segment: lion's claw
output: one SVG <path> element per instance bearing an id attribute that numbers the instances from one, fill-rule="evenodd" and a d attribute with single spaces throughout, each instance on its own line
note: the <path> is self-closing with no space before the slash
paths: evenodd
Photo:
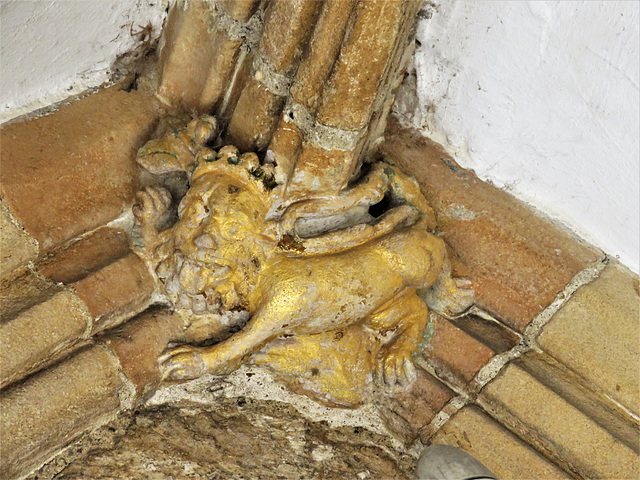
<path id="1" fill-rule="evenodd" d="M 379 357 L 376 368 L 376 372 L 378 384 L 385 387 L 390 392 L 397 392 L 402 390 L 416 379 L 416 371 L 411 357 L 399 352 L 389 352 Z"/>
<path id="2" fill-rule="evenodd" d="M 439 282 L 430 289 L 426 291 L 419 292 L 421 297 L 429 307 L 436 312 L 448 318 L 454 318 L 462 315 L 473 305 L 475 298 L 475 293 L 472 287 L 472 282 L 465 278 L 455 278 L 449 277 Z"/>
<path id="3" fill-rule="evenodd" d="M 162 380 L 188 380 L 200 377 L 208 370 L 207 365 L 200 348 L 188 346 L 180 346 L 159 357 L 158 361 L 162 375 Z"/>

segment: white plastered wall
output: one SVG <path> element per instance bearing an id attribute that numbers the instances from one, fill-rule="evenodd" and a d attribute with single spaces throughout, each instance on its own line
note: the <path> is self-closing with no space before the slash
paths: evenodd
<path id="1" fill-rule="evenodd" d="M 419 109 L 409 113 L 409 119 L 425 133 L 448 146 L 465 167 L 474 169 L 481 178 L 490 180 L 559 220 L 637 272 L 639 263 L 640 170 L 639 123 L 639 1 L 439 1 L 427 3 L 419 23 L 415 61 Z"/>
<path id="2" fill-rule="evenodd" d="M 169 0 L 0 0 L 0 123 L 21 115 L 52 104 L 108 81 L 112 75 L 111 66 L 118 56 L 132 50 L 148 37 L 144 30 L 150 26 L 152 37 L 160 33 Z"/>
<path id="3" fill-rule="evenodd" d="M 429 3 L 419 24 L 416 58 L 419 108 L 409 116 L 414 125 L 448 146 L 464 165 L 558 219 L 638 272 L 639 257 L 639 60 L 639 1 L 474 1 L 438 0 Z M 140 26 L 151 25 L 156 35 L 160 31 L 168 0 L 0 0 L 0 122 L 51 104 L 109 80 L 114 60 L 140 43 Z"/>

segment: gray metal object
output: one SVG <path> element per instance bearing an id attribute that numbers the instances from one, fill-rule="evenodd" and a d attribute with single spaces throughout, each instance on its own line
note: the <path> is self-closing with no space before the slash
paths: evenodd
<path id="1" fill-rule="evenodd" d="M 477 460 L 469 454 L 458 448 L 446 445 L 432 445 L 424 450 L 419 459 L 414 474 L 414 480 L 496 480 L 496 476 Z"/>

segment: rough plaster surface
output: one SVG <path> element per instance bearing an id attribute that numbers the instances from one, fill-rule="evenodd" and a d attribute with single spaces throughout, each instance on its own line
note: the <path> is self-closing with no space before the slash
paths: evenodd
<path id="1" fill-rule="evenodd" d="M 571 227 L 637 272 L 639 263 L 640 172 L 639 167 L 639 2 L 611 1 L 583 1 L 450 1 L 428 2 L 421 15 L 417 36 L 419 43 L 414 60 L 419 108 L 407 114 L 412 124 L 436 140 L 445 143 L 468 168 L 474 169 L 479 176 L 505 188 Z"/>
<path id="2" fill-rule="evenodd" d="M 161 30 L 169 0 L 1 0 L 0 8 L 0 123 L 15 117 L 52 104 L 108 81 L 113 74 L 111 66 L 119 56 L 136 48 L 145 38 L 144 28 L 151 24 L 151 37 L 157 37 Z"/>

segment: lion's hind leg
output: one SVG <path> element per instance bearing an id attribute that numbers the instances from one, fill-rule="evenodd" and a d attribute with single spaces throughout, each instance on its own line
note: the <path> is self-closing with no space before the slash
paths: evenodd
<path id="1" fill-rule="evenodd" d="M 382 333 L 390 333 L 391 337 L 381 349 L 376 362 L 376 377 L 379 384 L 384 386 L 390 391 L 397 391 L 402 389 L 413 382 L 416 377 L 415 368 L 412 357 L 419 348 L 428 319 L 428 308 L 416 293 L 415 289 L 406 288 L 372 313 L 366 321 L 366 325 Z"/>

